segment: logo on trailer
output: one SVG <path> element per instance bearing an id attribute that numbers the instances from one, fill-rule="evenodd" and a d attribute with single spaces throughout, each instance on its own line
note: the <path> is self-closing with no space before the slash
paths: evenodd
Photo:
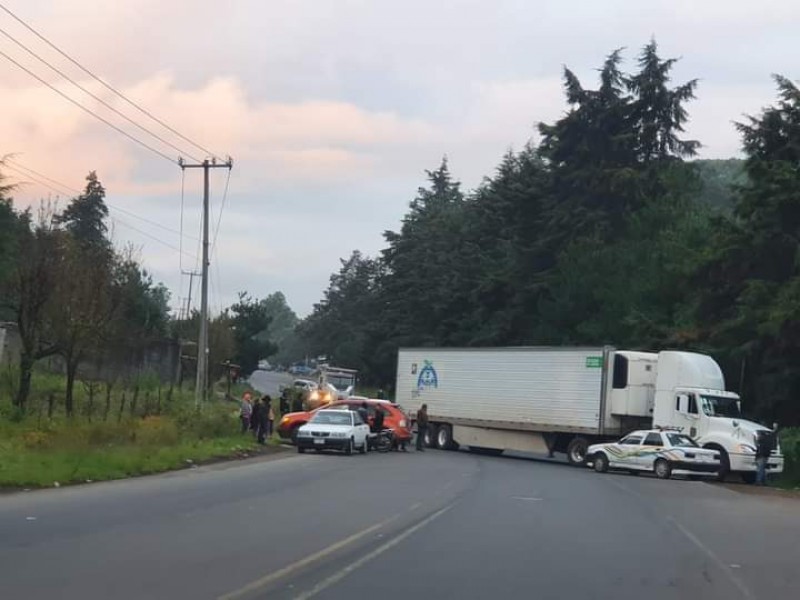
<path id="1" fill-rule="evenodd" d="M 432 362 L 426 360 L 423 367 L 420 371 L 418 377 L 417 388 L 421 390 L 429 388 L 438 388 L 438 376 Z"/>

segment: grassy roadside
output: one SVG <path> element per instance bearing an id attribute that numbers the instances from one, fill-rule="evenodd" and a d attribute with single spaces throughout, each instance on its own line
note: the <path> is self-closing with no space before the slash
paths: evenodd
<path id="1" fill-rule="evenodd" d="M 154 381 L 139 381 L 134 389 L 119 386 L 108 393 L 107 387 L 76 387 L 76 408 L 70 419 L 64 413 L 60 394 L 62 378 L 48 374 L 37 374 L 28 412 L 22 415 L 10 405 L 10 396 L 0 385 L 0 488 L 43 487 L 115 479 L 185 468 L 197 463 L 278 451 L 279 441 L 273 438 L 266 447 L 258 446 L 250 433 L 239 434 L 238 402 L 220 400 L 218 394 L 211 394 L 211 400 L 199 411 L 195 409 L 192 391 L 162 388 Z"/>

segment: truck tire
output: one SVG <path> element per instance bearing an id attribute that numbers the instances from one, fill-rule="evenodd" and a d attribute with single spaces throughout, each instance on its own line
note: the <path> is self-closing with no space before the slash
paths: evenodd
<path id="1" fill-rule="evenodd" d="M 452 434 L 452 429 L 450 425 L 446 424 L 442 424 L 438 429 L 437 436 L 437 444 L 440 449 L 445 450 L 453 450 L 457 449 L 457 444 L 453 441 Z"/>
<path id="2" fill-rule="evenodd" d="M 670 464 L 667 460 L 662 458 L 657 460 L 654 465 L 654 472 L 656 476 L 660 479 L 669 479 L 671 476 L 672 468 Z"/>
<path id="3" fill-rule="evenodd" d="M 567 450 L 567 457 L 570 464 L 574 466 L 585 466 L 586 462 L 586 455 L 589 444 L 585 437 L 574 437 L 569 443 Z"/>
<path id="4" fill-rule="evenodd" d="M 609 463 L 608 459 L 605 454 L 601 453 L 596 453 L 593 458 L 594 464 L 594 470 L 599 473 L 606 473 L 609 467 Z"/>
<path id="5" fill-rule="evenodd" d="M 438 428 L 435 424 L 429 424 L 426 430 L 425 438 L 424 443 L 426 447 L 434 449 L 438 449 L 439 447 L 437 442 Z"/>

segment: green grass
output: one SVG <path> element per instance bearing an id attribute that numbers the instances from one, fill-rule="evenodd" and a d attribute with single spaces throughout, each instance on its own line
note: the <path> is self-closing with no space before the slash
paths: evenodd
<path id="1" fill-rule="evenodd" d="M 75 384 L 75 411 L 71 418 L 66 416 L 63 403 L 64 379 L 58 375 L 36 372 L 28 409 L 24 415 L 11 405 L 15 374 L 6 372 L 0 375 L 0 487 L 34 487 L 114 479 L 160 472 L 189 466 L 194 463 L 264 451 L 255 442 L 251 434 L 239 435 L 238 404 L 213 398 L 197 412 L 192 390 L 162 387 L 155 378 L 142 378 L 132 387 L 114 386 L 107 400 L 105 384 Z M 54 400 L 52 416 L 48 416 L 50 397 Z M 269 445 L 277 445 L 280 441 L 273 439 Z"/>

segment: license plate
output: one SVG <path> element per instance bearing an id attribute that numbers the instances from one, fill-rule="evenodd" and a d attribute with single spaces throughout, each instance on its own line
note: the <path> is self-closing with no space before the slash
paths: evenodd
<path id="1" fill-rule="evenodd" d="M 315 438 L 314 443 L 318 445 L 323 445 L 325 444 L 325 440 L 323 439 L 316 439 Z"/>

